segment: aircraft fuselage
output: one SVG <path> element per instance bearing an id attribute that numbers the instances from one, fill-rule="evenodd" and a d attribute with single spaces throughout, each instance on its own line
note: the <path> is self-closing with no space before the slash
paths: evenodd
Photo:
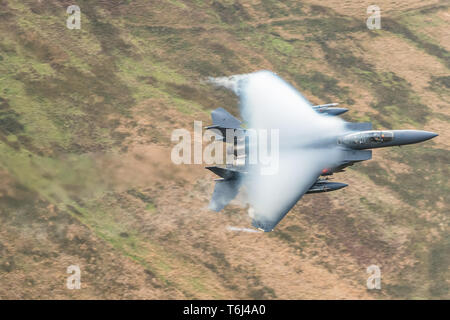
<path id="1" fill-rule="evenodd" d="M 342 145 L 349 148 L 359 150 L 404 145 L 422 142 L 433 138 L 437 136 L 437 133 L 419 130 L 384 130 L 382 131 L 371 130 L 367 131 L 355 132 L 346 135 L 338 139 L 338 144 Z"/>

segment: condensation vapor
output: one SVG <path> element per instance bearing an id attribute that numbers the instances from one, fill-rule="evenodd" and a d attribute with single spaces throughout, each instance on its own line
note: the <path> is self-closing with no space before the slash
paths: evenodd
<path id="1" fill-rule="evenodd" d="M 310 103 L 293 87 L 275 74 L 268 71 L 260 71 L 254 73 L 223 78 L 211 78 L 210 82 L 233 90 L 240 98 L 241 115 L 248 128 L 269 130 L 274 129 L 279 129 L 279 171 L 272 175 L 261 175 L 261 164 L 251 166 L 248 175 L 243 179 L 248 193 L 248 201 L 252 207 L 251 214 L 254 220 L 263 222 L 269 225 L 276 225 L 289 210 L 312 185 L 322 170 L 336 165 L 341 160 L 341 152 L 336 143 L 338 137 L 345 132 L 345 122 L 338 118 L 320 114 L 313 110 Z"/>
<path id="2" fill-rule="evenodd" d="M 259 233 L 260 231 L 254 229 L 246 228 L 239 227 L 227 226 L 227 230 L 237 232 L 255 233 Z"/>

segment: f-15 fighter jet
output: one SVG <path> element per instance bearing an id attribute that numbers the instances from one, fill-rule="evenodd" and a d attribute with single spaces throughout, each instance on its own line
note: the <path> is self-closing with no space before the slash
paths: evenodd
<path id="1" fill-rule="evenodd" d="M 348 110 L 344 108 L 338 108 L 333 104 L 314 106 L 308 101 L 293 87 L 272 72 L 260 71 L 255 73 L 233 77 L 235 91 L 240 99 L 241 115 L 246 124 L 244 129 L 241 122 L 221 107 L 212 112 L 213 124 L 206 129 L 214 129 L 219 139 L 225 139 L 227 130 L 241 137 L 245 137 L 250 130 L 277 130 L 279 141 L 270 147 L 278 147 L 277 171 L 271 174 L 261 174 L 261 169 L 265 164 L 248 164 L 249 150 L 252 146 L 248 138 L 241 139 L 244 144 L 244 162 L 240 164 L 228 165 L 224 167 L 215 166 L 207 168 L 219 176 L 209 207 L 213 210 L 220 211 L 235 197 L 242 186 L 246 188 L 253 226 L 265 232 L 271 231 L 301 198 L 304 194 L 334 191 L 346 187 L 344 183 L 330 181 L 327 177 L 357 162 L 368 160 L 372 157 L 371 149 L 412 144 L 425 141 L 437 137 L 436 133 L 418 130 L 372 130 L 372 123 L 354 123 L 346 122 L 336 116 Z M 235 138 L 230 142 L 239 149 Z"/>

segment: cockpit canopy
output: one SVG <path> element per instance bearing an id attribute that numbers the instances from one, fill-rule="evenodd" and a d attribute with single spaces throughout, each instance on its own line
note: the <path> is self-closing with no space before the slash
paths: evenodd
<path id="1" fill-rule="evenodd" d="M 342 139 L 338 142 L 341 143 L 351 145 L 374 145 L 392 141 L 394 136 L 393 132 L 389 131 L 365 131 L 347 135 Z"/>

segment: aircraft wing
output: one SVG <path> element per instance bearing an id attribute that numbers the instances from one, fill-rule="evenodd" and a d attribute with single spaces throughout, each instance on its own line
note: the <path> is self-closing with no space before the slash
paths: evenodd
<path id="1" fill-rule="evenodd" d="M 260 162 L 249 166 L 249 172 L 243 180 L 248 194 L 248 201 L 251 208 L 249 213 L 252 217 L 254 226 L 265 231 L 271 231 L 275 226 L 308 190 L 315 182 L 320 175 L 323 169 L 335 165 L 340 158 L 341 150 L 335 147 L 337 143 L 332 140 L 340 130 L 345 130 L 344 122 L 340 119 L 319 114 L 312 109 L 308 101 L 293 87 L 271 72 L 264 71 L 251 74 L 244 80 L 240 84 L 241 114 L 248 124 L 249 128 L 268 130 L 267 135 L 271 136 L 270 130 L 278 130 L 279 134 L 278 155 L 276 164 L 271 164 L 273 174 L 267 174 L 267 164 Z M 272 143 L 269 148 L 277 147 Z"/>
<path id="2" fill-rule="evenodd" d="M 256 171 L 245 180 L 248 191 L 248 199 L 251 206 L 250 215 L 252 218 L 252 225 L 257 228 L 266 231 L 271 231 L 311 187 L 320 175 L 323 167 L 314 161 L 319 154 L 311 150 L 303 151 L 298 151 L 292 152 L 283 152 L 280 156 L 280 160 L 278 173 L 273 175 L 260 175 Z"/>

